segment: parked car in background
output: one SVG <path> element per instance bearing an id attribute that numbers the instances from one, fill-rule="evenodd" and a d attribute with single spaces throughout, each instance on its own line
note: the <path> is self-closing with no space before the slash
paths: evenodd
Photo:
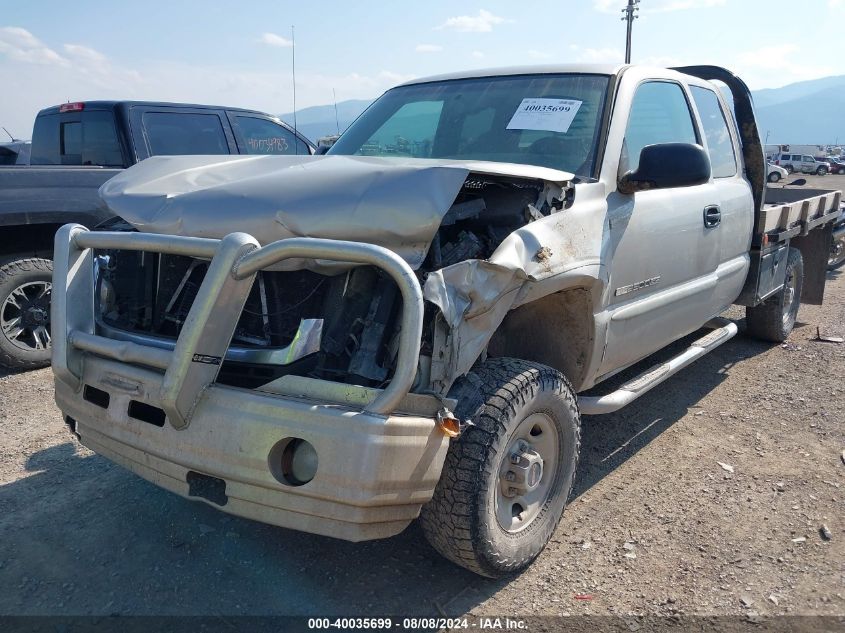
<path id="1" fill-rule="evenodd" d="M 15 140 L 11 142 L 0 143 L 0 166 L 28 164 L 30 156 L 31 143 L 28 141 Z"/>
<path id="2" fill-rule="evenodd" d="M 830 169 L 829 173 L 834 174 L 840 174 L 845 173 L 845 161 L 837 157 L 828 157 L 824 160 L 830 165 Z"/>
<path id="3" fill-rule="evenodd" d="M 768 175 L 767 176 L 768 181 L 773 183 L 787 177 L 790 173 L 784 168 L 767 162 Z"/>
<path id="4" fill-rule="evenodd" d="M 154 155 L 313 154 L 314 146 L 277 118 L 257 111 L 201 105 L 114 101 L 68 103 L 43 110 L 35 118 L 30 166 L 0 166 L 0 365 L 15 368 L 32 368 L 49 364 L 51 351 L 50 312 L 53 238 L 58 227 L 71 221 L 93 227 L 111 216 L 102 208 L 98 194 L 99 186 L 124 169 Z"/>
<path id="5" fill-rule="evenodd" d="M 790 173 L 796 172 L 810 174 L 824 175 L 830 172 L 830 164 L 819 160 L 810 155 L 785 153 L 780 154 L 776 157 L 775 164 L 784 168 Z"/>

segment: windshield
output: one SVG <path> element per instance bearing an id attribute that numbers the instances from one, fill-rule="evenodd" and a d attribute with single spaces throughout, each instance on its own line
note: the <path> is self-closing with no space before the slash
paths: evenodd
<path id="1" fill-rule="evenodd" d="M 350 126 L 330 150 L 328 154 L 479 160 L 537 165 L 567 171 L 585 177 L 592 177 L 595 165 L 600 126 L 609 79 L 606 75 L 567 74 L 490 77 L 427 83 L 395 88 L 385 93 Z"/>

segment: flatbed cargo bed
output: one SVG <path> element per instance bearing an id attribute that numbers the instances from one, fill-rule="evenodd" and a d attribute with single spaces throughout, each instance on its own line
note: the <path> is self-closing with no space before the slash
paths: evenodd
<path id="1" fill-rule="evenodd" d="M 756 229 L 758 235 L 773 234 L 769 237 L 779 237 L 773 241 L 779 241 L 798 235 L 805 235 L 815 227 L 835 219 L 839 214 L 842 192 L 837 190 L 772 188 L 767 187 L 763 204 Z M 787 232 L 791 235 L 781 235 Z"/>

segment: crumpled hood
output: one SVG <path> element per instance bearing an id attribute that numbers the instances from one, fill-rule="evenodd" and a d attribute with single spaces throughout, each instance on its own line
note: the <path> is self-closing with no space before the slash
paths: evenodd
<path id="1" fill-rule="evenodd" d="M 105 183 L 98 192 L 109 210 L 144 232 L 188 236 L 219 238 L 236 231 L 252 234 L 262 245 L 288 237 L 315 237 L 365 242 L 389 248 L 404 258 L 414 269 L 419 267 L 442 220 L 470 173 L 532 178 L 563 186 L 575 176 L 569 173 L 535 166 L 472 161 L 344 156 L 175 156 L 150 158 L 130 168 Z"/>

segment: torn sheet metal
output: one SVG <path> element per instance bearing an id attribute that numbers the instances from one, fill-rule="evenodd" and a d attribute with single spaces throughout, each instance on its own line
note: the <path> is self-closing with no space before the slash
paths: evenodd
<path id="1" fill-rule="evenodd" d="M 553 184 L 556 190 L 575 177 L 568 173 L 542 167 L 488 162 L 369 157 L 331 156 L 183 156 L 150 158 L 122 172 L 102 186 L 99 194 L 109 209 L 143 232 L 217 238 L 238 230 L 255 236 L 262 245 L 289 237 L 316 237 L 366 242 L 392 249 L 416 269 L 423 263 L 430 242 L 470 173 L 538 179 Z M 288 267 L 302 267 L 302 263 L 288 262 Z"/>
<path id="2" fill-rule="evenodd" d="M 444 378 L 451 379 L 443 381 L 442 388 L 447 391 L 453 379 L 467 373 L 507 313 L 512 308 L 520 290 L 528 278 L 521 268 L 507 267 L 482 260 L 475 259 L 461 262 L 429 274 L 424 287 L 424 298 L 439 307 L 451 334 Z M 436 358 L 439 350 L 434 350 Z"/>

